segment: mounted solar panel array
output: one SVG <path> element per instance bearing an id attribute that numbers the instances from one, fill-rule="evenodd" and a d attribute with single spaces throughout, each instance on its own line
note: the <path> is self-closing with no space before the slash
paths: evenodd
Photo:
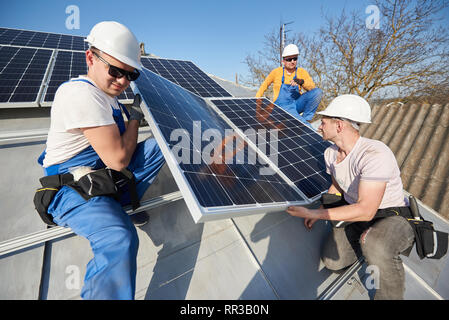
<path id="1" fill-rule="evenodd" d="M 51 74 L 47 86 L 46 84 L 45 95 L 43 101 L 44 106 L 47 102 L 50 106 L 54 98 L 56 91 L 60 84 L 71 79 L 87 73 L 87 66 L 85 62 L 85 56 L 84 52 L 64 51 L 58 51 L 55 60 Z"/>
<path id="2" fill-rule="evenodd" d="M 17 105 L 28 104 L 36 107 L 38 103 L 38 98 L 49 64 L 53 52 L 52 50 L 17 47 L 12 47 L 0 45 L 0 104 L 15 104 Z"/>
<path id="3" fill-rule="evenodd" d="M 87 74 L 87 66 L 85 60 L 85 52 L 88 48 L 88 44 L 84 41 L 84 37 L 5 28 L 0 28 L 0 107 L 26 107 L 51 106 L 57 88 L 64 82 L 83 74 Z M 131 103 L 134 98 L 133 91 L 129 88 L 118 97 L 121 103 Z"/>
<path id="4" fill-rule="evenodd" d="M 188 61 L 165 59 L 142 57 L 141 62 L 144 67 L 177 84 L 185 89 L 202 97 L 232 97 L 232 95 L 214 81 L 205 73 L 194 64 L 192 62 Z"/>
<path id="5" fill-rule="evenodd" d="M 323 151 L 327 145 L 316 133 L 265 99 L 238 99 L 232 98 L 206 99 L 194 94 L 148 70 L 144 69 L 139 79 L 132 84 L 134 92 L 139 92 L 143 99 L 143 111 L 162 152 L 195 221 L 201 222 L 250 214 L 284 210 L 290 205 L 302 205 L 311 203 L 327 190 L 330 184 L 327 175 L 323 169 Z M 273 159 L 278 151 L 266 152 L 260 148 L 261 139 L 256 141 L 243 133 L 244 127 L 233 122 L 230 118 L 238 119 L 228 112 L 226 117 L 222 110 L 236 107 L 236 113 L 245 118 L 249 126 L 245 129 L 262 130 L 275 129 L 279 134 L 275 141 L 285 153 L 291 140 L 297 143 L 312 143 L 314 150 L 303 145 L 304 152 L 310 151 L 307 158 L 286 159 L 294 162 L 281 168 Z M 272 107 L 272 112 L 263 119 L 257 121 L 256 110 L 258 102 L 262 105 L 265 111 Z M 293 177 L 289 170 L 298 166 L 306 168 Z M 267 120 L 270 116 L 275 127 L 269 126 Z M 263 135 L 268 140 L 268 135 Z"/>
<path id="6" fill-rule="evenodd" d="M 84 51 L 88 49 L 88 45 L 84 41 L 84 37 L 67 35 L 50 33 L 4 28 L 0 28 L 0 44 L 4 45 L 43 48 L 57 49 L 61 50 Z"/>
<path id="7" fill-rule="evenodd" d="M 87 72 L 87 67 L 85 61 L 85 52 L 88 48 L 88 44 L 84 41 L 84 37 L 33 31 L 5 28 L 0 28 L 0 44 L 3 52 L 1 60 L 3 66 L 0 72 L 0 107 L 22 107 L 51 106 L 56 91 L 60 84 Z M 190 91 L 204 97 L 233 97 L 229 93 L 191 62 L 187 61 L 142 57 L 142 64 L 157 73 Z M 121 103 L 132 103 L 134 95 L 131 89 L 127 88 L 118 98 Z M 31 58 L 35 59 L 30 66 L 20 65 L 27 63 L 17 61 Z M 27 56 L 25 52 L 38 52 L 35 56 Z M 13 56 L 15 51 L 20 51 L 17 57 Z M 40 63 L 38 71 L 36 64 Z M 9 62 L 10 66 L 6 67 Z"/>

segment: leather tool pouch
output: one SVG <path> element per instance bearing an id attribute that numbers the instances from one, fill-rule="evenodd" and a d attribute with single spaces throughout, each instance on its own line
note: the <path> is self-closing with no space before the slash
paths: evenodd
<path id="1" fill-rule="evenodd" d="M 51 226 L 57 225 L 53 221 L 52 217 L 47 211 L 50 204 L 56 194 L 59 190 L 59 188 L 41 188 L 36 190 L 33 201 L 36 209 L 43 222 Z"/>
<path id="2" fill-rule="evenodd" d="M 423 220 L 419 221 L 409 221 L 413 224 L 414 228 L 416 244 L 416 250 L 418 255 L 421 259 L 425 258 L 438 259 L 442 258 L 447 252 L 448 246 L 448 234 L 434 229 L 432 222 Z"/>

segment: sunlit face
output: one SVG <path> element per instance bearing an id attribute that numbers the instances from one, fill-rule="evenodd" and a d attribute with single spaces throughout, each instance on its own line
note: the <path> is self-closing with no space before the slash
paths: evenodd
<path id="1" fill-rule="evenodd" d="M 324 117 L 321 119 L 321 123 L 319 127 L 318 126 L 318 131 L 321 133 L 324 140 L 332 140 L 337 134 L 337 121 L 334 119 L 328 117 Z"/>
<path id="2" fill-rule="evenodd" d="M 283 58 L 283 62 L 286 68 L 288 69 L 292 69 L 296 68 L 297 63 L 298 55 L 294 55 L 290 56 L 287 56 Z"/>
<path id="3" fill-rule="evenodd" d="M 92 78 L 99 88 L 109 95 L 113 97 L 119 96 L 123 92 L 126 90 L 130 83 L 130 81 L 124 76 L 118 78 L 114 77 L 109 74 L 109 66 L 104 62 L 100 59 L 94 55 L 92 51 L 88 50 L 86 53 L 86 59 L 89 67 L 89 71 L 88 75 Z M 111 56 L 103 52 L 96 51 L 99 56 L 104 60 L 111 65 L 127 71 L 134 71 L 135 69 L 128 65 L 123 63 Z"/>

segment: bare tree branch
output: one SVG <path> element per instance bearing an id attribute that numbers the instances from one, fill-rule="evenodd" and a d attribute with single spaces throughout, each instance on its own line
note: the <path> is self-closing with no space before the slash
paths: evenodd
<path id="1" fill-rule="evenodd" d="M 287 39 L 288 43 L 296 43 L 300 49 L 298 65 L 308 70 L 315 82 L 325 93 L 324 102 L 342 93 L 355 93 L 368 99 L 385 95 L 399 94 L 417 97 L 426 94 L 435 94 L 437 90 L 449 92 L 448 80 L 449 68 L 449 27 L 437 24 L 440 20 L 439 13 L 448 6 L 448 0 L 376 0 L 381 17 L 380 29 L 367 29 L 365 21 L 366 15 L 364 11 L 357 11 L 347 14 L 343 8 L 339 16 L 324 16 L 324 23 L 318 32 L 313 35 L 298 33 Z M 259 59 L 249 56 L 245 60 L 250 70 L 251 85 L 258 87 L 273 68 L 279 65 L 279 38 L 277 32 L 274 31 L 265 37 L 265 50 L 259 53 Z"/>

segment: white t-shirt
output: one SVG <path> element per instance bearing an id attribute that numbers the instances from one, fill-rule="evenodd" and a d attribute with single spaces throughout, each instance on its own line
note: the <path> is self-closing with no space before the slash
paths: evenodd
<path id="1" fill-rule="evenodd" d="M 100 89 L 96 87 L 94 81 L 85 76 L 80 76 L 74 79 L 84 79 L 89 81 L 92 85 L 83 81 L 71 81 L 64 83 L 57 89 L 51 110 L 51 121 L 46 146 L 46 155 L 42 165 L 46 167 L 66 161 L 90 146 L 88 141 L 79 128 L 110 125 L 115 123 L 113 116 L 113 108 L 120 110 L 117 99 L 106 94 Z"/>
<path id="2" fill-rule="evenodd" d="M 351 204 L 356 203 L 358 199 L 358 191 L 360 180 L 381 181 L 387 182 L 386 189 L 379 208 L 384 208 L 402 206 L 406 205 L 403 191 L 403 187 L 397 162 L 393 152 L 383 142 L 362 137 L 360 137 L 349 154 L 340 163 L 336 164 L 338 149 L 337 145 L 333 145 L 326 149 L 324 155 L 327 173 L 332 175 L 340 187 L 344 192 L 344 197 L 347 202 Z"/>

